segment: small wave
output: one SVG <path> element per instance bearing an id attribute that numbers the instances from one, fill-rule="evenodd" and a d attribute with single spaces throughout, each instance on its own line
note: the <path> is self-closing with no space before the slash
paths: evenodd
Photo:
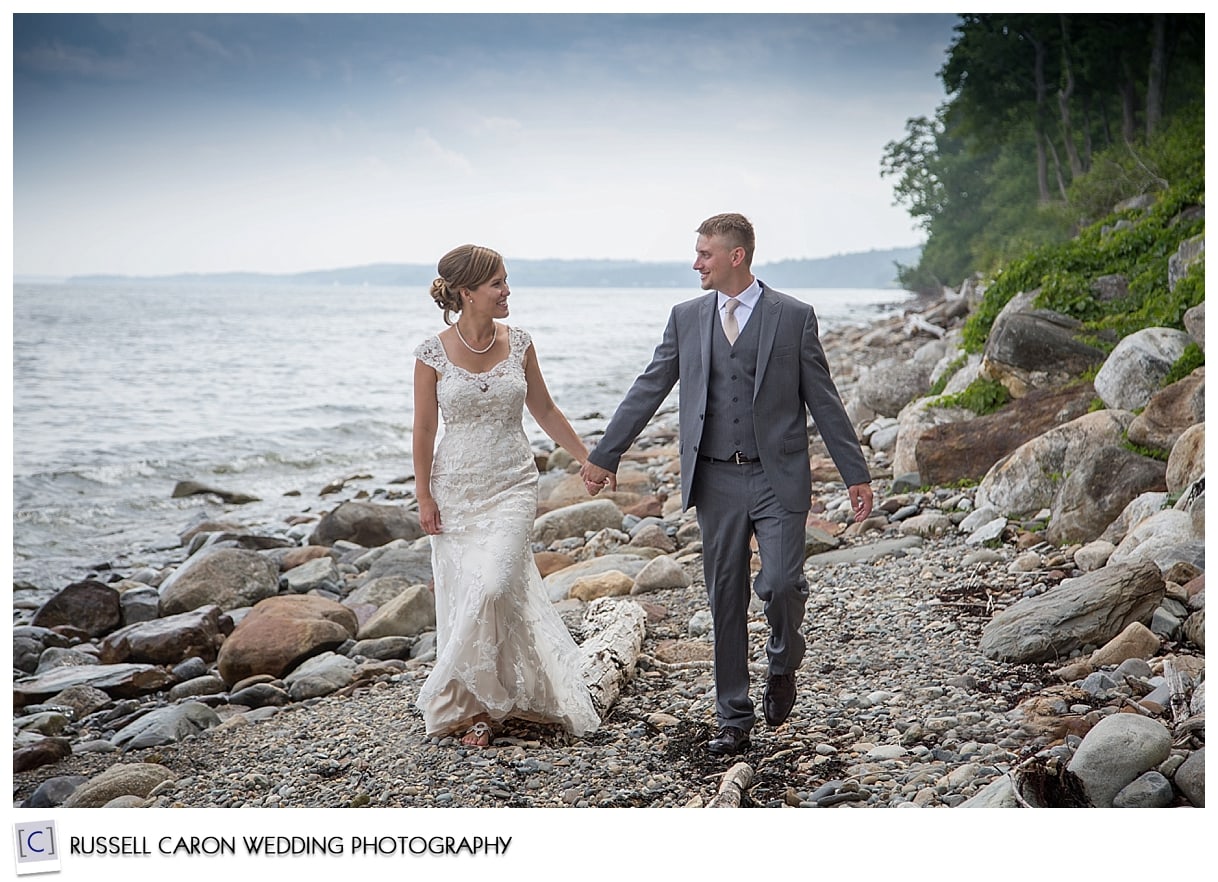
<path id="1" fill-rule="evenodd" d="M 166 467 L 164 462 L 135 461 L 112 463 L 57 469 L 22 475 L 14 475 L 15 497 L 19 495 L 18 488 L 24 488 L 32 495 L 55 495 L 66 493 L 85 495 L 98 492 L 99 488 L 119 488 L 129 485 L 134 481 L 151 478 L 163 473 Z"/>

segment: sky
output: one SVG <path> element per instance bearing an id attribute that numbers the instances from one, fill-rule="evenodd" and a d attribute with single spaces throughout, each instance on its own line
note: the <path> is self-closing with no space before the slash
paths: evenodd
<path id="1" fill-rule="evenodd" d="M 710 214 L 740 210 L 758 230 L 757 263 L 917 245 L 924 239 L 879 172 L 884 146 L 905 136 L 906 119 L 931 114 L 947 99 L 938 76 L 957 16 L 937 13 L 781 14 L 70 14 L 12 16 L 13 272 L 17 277 L 243 271 L 285 273 L 378 263 L 431 263 L 463 241 L 487 245 L 512 258 L 692 260 L 696 226 Z"/>

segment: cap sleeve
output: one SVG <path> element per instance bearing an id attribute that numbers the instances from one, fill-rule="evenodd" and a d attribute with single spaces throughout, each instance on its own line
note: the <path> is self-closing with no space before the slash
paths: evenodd
<path id="1" fill-rule="evenodd" d="M 516 327 L 512 327 L 510 331 L 512 347 L 512 351 L 517 352 L 522 360 L 529 347 L 532 343 L 531 335 L 524 329 Z"/>
<path id="2" fill-rule="evenodd" d="M 439 372 L 444 371 L 447 361 L 442 345 L 437 336 L 432 335 L 417 346 L 414 353 L 415 357 L 425 364 Z"/>

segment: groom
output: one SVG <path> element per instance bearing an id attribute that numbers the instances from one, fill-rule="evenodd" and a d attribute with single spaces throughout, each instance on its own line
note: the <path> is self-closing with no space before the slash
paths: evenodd
<path id="1" fill-rule="evenodd" d="M 771 631 L 766 646 L 769 673 L 762 703 L 766 722 L 775 727 L 786 721 L 795 701 L 795 673 L 806 651 L 801 628 L 808 589 L 803 573 L 806 517 L 810 508 L 811 483 L 807 418 L 809 412 L 846 484 L 856 522 L 868 517 L 874 504 L 867 464 L 828 369 L 812 306 L 766 286 L 750 272 L 755 244 L 753 226 L 743 215 L 731 213 L 713 216 L 699 226 L 694 268 L 707 294 L 676 305 L 650 363 L 634 382 L 580 472 L 590 493 L 606 485 L 615 488 L 618 462 L 679 380 L 679 427 L 683 506 L 695 506 L 702 534 L 704 575 L 713 619 L 717 732 L 705 745 L 711 753 L 731 756 L 750 747 L 749 733 L 756 719 L 749 689 L 748 611 L 751 541 L 755 536 L 762 564 L 752 588 L 762 600 Z"/>

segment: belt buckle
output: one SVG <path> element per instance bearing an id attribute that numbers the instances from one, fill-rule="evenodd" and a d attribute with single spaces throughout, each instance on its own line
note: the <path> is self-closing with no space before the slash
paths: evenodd
<path id="1" fill-rule="evenodd" d="M 733 460 L 735 464 L 746 464 L 749 460 L 743 457 L 740 451 L 736 451 L 733 455 Z"/>

